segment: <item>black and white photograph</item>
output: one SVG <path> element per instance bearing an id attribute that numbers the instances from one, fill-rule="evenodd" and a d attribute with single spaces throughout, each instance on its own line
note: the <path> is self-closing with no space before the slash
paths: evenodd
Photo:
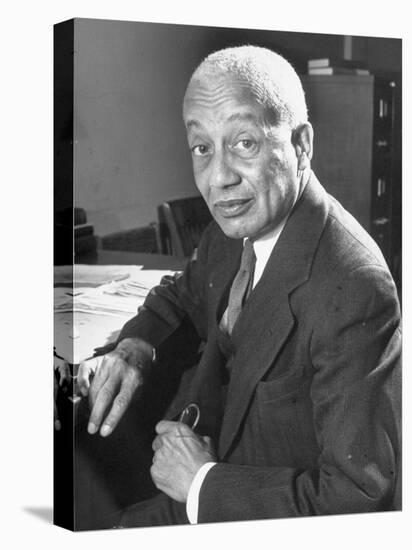
<path id="1" fill-rule="evenodd" d="M 409 254 L 408 177 L 410 32 L 406 4 L 347 1 L 336 6 L 322 0 L 289 3 L 191 2 L 89 0 L 34 4 L 18 0 L 4 9 L 2 41 L 4 55 L 3 84 L 3 312 L 2 473 L 2 548 L 87 548 L 246 548 L 271 546 L 306 550 L 407 547 L 410 518 L 408 363 Z"/>
<path id="2" fill-rule="evenodd" d="M 144 527 L 402 510 L 401 497 L 401 111 L 402 41 L 398 39 L 74 18 L 54 26 L 54 97 L 55 419 L 55 462 L 67 463 L 65 476 L 55 467 L 54 490 L 54 523 L 75 530 Z"/>

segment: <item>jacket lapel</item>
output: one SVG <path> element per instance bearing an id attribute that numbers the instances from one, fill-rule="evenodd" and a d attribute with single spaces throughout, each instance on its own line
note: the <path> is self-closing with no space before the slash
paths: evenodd
<path id="1" fill-rule="evenodd" d="M 224 237 L 224 241 L 219 249 L 217 258 L 214 258 L 214 267 L 211 275 L 211 279 L 209 283 L 211 291 L 211 298 L 208 305 L 209 313 L 209 327 L 215 327 L 216 323 L 219 323 L 220 319 L 223 314 L 227 304 L 230 288 L 234 278 L 239 268 L 243 247 L 243 239 L 235 240 Z"/>
<path id="2" fill-rule="evenodd" d="M 224 460 L 240 427 L 257 384 L 273 364 L 295 323 L 289 304 L 289 295 L 308 279 L 314 255 L 327 218 L 327 202 L 326 194 L 313 173 L 302 195 L 294 208 L 284 229 L 273 251 L 260 281 L 256 286 L 244 307 L 232 334 L 237 352 L 232 367 L 225 410 L 219 443 L 219 455 Z"/>

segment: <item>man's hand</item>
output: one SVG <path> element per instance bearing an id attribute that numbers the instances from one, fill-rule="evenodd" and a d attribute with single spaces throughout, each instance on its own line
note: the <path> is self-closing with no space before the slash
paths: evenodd
<path id="1" fill-rule="evenodd" d="M 95 434 L 101 426 L 100 435 L 109 436 L 126 410 L 136 390 L 142 385 L 144 372 L 151 363 L 153 355 L 153 348 L 147 343 L 137 338 L 123 339 L 114 350 L 104 356 L 91 359 L 80 364 L 77 381 L 78 387 L 83 396 L 89 395 L 91 413 L 88 426 L 89 434 Z M 94 377 L 91 384 L 89 379 L 92 372 L 94 372 Z"/>
<path id="2" fill-rule="evenodd" d="M 156 429 L 158 436 L 154 439 L 152 447 L 155 452 L 150 472 L 156 487 L 178 502 L 186 502 L 189 490 L 193 480 L 200 467 L 207 462 L 216 461 L 216 456 L 210 438 L 198 436 L 187 426 L 181 422 L 162 421 L 157 424 Z"/>
<path id="3" fill-rule="evenodd" d="M 70 373 L 69 364 L 65 360 L 58 356 L 54 355 L 54 427 L 58 432 L 61 428 L 61 424 L 58 412 L 57 405 L 57 397 L 59 389 L 65 384 L 68 384 L 70 381 Z"/>

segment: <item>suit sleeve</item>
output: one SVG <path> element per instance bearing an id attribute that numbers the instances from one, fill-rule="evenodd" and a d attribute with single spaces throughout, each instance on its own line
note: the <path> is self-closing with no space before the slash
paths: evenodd
<path id="1" fill-rule="evenodd" d="M 314 326 L 309 349 L 314 372 L 309 393 L 313 404 L 313 423 L 320 452 L 317 469 L 308 470 L 293 467 L 264 467 L 218 463 L 207 475 L 200 491 L 199 510 L 199 522 L 222 521 L 347 513 L 368 512 L 397 508 L 400 504 L 394 504 L 399 496 L 401 411 L 399 306 L 394 285 L 389 273 L 379 266 L 369 266 L 356 269 L 330 291 L 319 307 L 323 308 L 323 321 Z"/>
<path id="2" fill-rule="evenodd" d="M 201 339 L 206 338 L 206 321 L 207 317 L 206 310 L 204 284 L 207 261 L 209 235 L 213 227 L 209 225 L 202 238 L 196 256 L 191 258 L 183 272 L 172 276 L 163 277 L 159 285 L 153 288 L 149 293 L 143 305 L 139 310 L 137 315 L 125 324 L 118 338 L 118 342 L 125 338 L 138 337 L 148 342 L 155 348 L 161 344 L 182 325 L 183 321 L 189 321 L 194 327 Z"/>

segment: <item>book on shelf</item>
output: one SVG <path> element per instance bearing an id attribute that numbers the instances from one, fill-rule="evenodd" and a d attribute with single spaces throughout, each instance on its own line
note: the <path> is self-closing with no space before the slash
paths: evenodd
<path id="1" fill-rule="evenodd" d="M 368 75 L 370 74 L 369 70 L 361 68 L 334 67 L 333 66 L 329 67 L 315 68 L 308 69 L 308 74 L 311 75 Z"/>
<path id="2" fill-rule="evenodd" d="M 365 62 L 357 60 L 340 59 L 328 57 L 324 57 L 326 58 L 310 59 L 308 61 L 308 69 L 316 68 L 333 67 L 358 68 L 356 69 L 367 69 Z"/>

